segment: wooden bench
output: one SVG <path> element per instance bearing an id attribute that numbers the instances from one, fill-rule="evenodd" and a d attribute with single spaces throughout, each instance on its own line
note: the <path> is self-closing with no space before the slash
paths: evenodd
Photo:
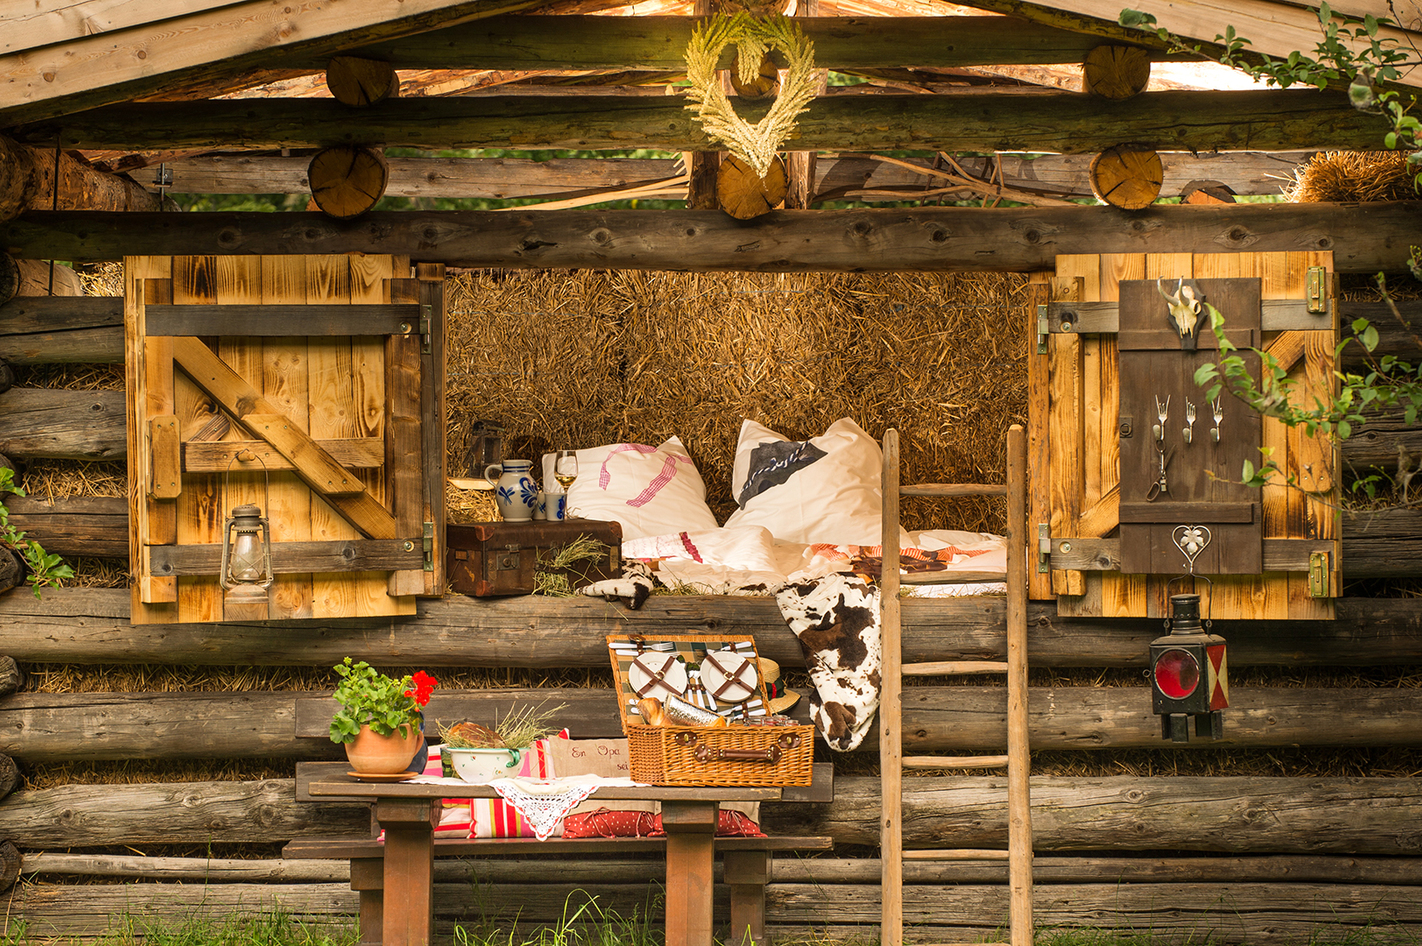
<path id="1" fill-rule="evenodd" d="M 764 942 L 765 889 L 770 877 L 771 859 L 774 851 L 816 851 L 833 849 L 832 837 L 717 837 L 714 843 L 723 863 L 723 879 L 731 891 L 730 915 L 731 929 L 739 935 L 742 946 L 755 946 Z M 285 859 L 349 859 L 351 888 L 359 893 L 359 914 L 362 946 L 380 944 L 384 910 L 384 843 L 373 839 L 315 838 L 291 840 L 281 851 Z M 497 857 L 536 854 L 570 855 L 579 854 L 598 855 L 665 852 L 666 838 L 521 839 L 435 839 L 435 858 L 456 856 Z"/>

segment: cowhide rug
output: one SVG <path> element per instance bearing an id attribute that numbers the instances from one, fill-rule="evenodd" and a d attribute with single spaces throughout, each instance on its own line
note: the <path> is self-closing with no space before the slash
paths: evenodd
<path id="1" fill-rule="evenodd" d="M 800 642 L 815 690 L 810 702 L 811 718 L 821 736 L 834 749 L 847 752 L 858 747 L 871 725 L 880 697 L 882 660 L 879 621 L 878 592 L 863 579 L 845 574 L 834 574 L 808 583 L 788 585 L 775 595 L 783 617 Z"/>

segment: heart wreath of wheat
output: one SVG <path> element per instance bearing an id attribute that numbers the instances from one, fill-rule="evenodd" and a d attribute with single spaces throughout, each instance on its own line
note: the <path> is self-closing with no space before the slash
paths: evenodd
<path id="1" fill-rule="evenodd" d="M 686 106 L 695 113 L 704 132 L 746 163 L 763 179 L 782 144 L 794 128 L 796 117 L 805 111 L 816 94 L 812 42 L 806 39 L 797 23 L 781 15 L 758 19 L 740 11 L 732 15 L 719 14 L 696 28 L 685 54 L 689 87 L 686 94 L 695 104 Z M 727 45 L 737 48 L 739 77 L 747 84 L 754 80 L 766 50 L 776 49 L 786 57 L 787 72 L 780 91 L 766 115 L 754 126 L 736 114 L 716 74 L 716 65 Z"/>

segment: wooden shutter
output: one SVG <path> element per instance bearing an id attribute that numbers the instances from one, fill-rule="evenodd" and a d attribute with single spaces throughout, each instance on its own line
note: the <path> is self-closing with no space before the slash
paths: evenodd
<path id="1" fill-rule="evenodd" d="M 1031 580 L 1033 598 L 1056 597 L 1061 616 L 1165 617 L 1168 610 L 1169 580 L 1185 571 L 1184 558 L 1165 539 L 1176 520 L 1169 515 L 1154 516 L 1140 496 L 1145 466 L 1155 459 L 1148 446 L 1156 419 L 1149 390 L 1123 390 L 1122 368 L 1141 358 L 1150 364 L 1149 339 L 1139 334 L 1124 340 L 1117 333 L 1147 324 L 1121 313 L 1149 304 L 1166 311 L 1154 280 L 1193 279 L 1235 307 L 1257 292 L 1261 320 L 1253 344 L 1276 356 L 1298 383 L 1297 396 L 1305 405 L 1336 390 L 1333 366 L 1337 329 L 1330 253 L 1259 253 L 1058 256 L 1055 276 L 1039 280 L 1031 327 L 1029 395 L 1033 467 L 1031 523 L 1050 541 L 1051 554 Z M 1339 582 L 1337 449 L 1331 441 L 1253 414 L 1251 438 L 1232 442 L 1232 455 L 1216 457 L 1222 473 L 1237 479 L 1246 454 L 1259 465 L 1257 446 L 1271 450 L 1275 463 L 1315 497 L 1276 478 L 1259 491 L 1209 483 L 1196 469 L 1209 456 L 1212 415 L 1200 390 L 1189 464 L 1178 451 L 1171 465 L 1186 515 L 1219 525 L 1218 552 L 1237 552 L 1233 566 L 1214 555 L 1199 559 L 1198 570 L 1213 579 L 1213 591 L 1201 583 L 1213 619 L 1331 619 Z M 1144 529 L 1163 550 L 1149 557 L 1151 572 L 1124 572 L 1121 559 L 1123 530 Z M 1170 406 L 1169 435 L 1177 446 L 1185 423 L 1178 393 Z M 1257 534 L 1259 571 L 1234 575 L 1251 553 L 1245 520 Z M 1226 424 L 1245 422 L 1246 406 L 1225 394 Z M 1127 368 L 1146 389 L 1151 370 L 1167 371 L 1163 360 L 1158 368 Z M 1215 344 L 1207 332 L 1195 361 L 1212 360 Z M 1237 319 L 1227 330 L 1249 332 Z M 1123 420 L 1133 428 L 1123 440 Z"/>
<path id="2" fill-rule="evenodd" d="M 443 267 L 422 265 L 416 279 L 404 258 L 367 256 L 126 258 L 125 309 L 133 624 L 414 614 L 416 595 L 437 595 L 443 591 Z M 274 581 L 266 606 L 243 612 L 226 603 L 217 579 L 225 517 L 241 503 L 256 503 L 270 521 Z"/>

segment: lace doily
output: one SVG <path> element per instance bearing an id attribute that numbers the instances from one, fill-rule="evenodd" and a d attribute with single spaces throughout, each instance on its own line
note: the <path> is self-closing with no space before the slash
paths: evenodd
<path id="1" fill-rule="evenodd" d="M 488 783 L 504 800 L 515 807 L 533 829 L 538 840 L 544 840 L 553 834 L 569 811 L 594 793 L 598 787 L 597 783 L 566 784 L 555 780 L 551 782 L 522 779 L 499 779 Z"/>

